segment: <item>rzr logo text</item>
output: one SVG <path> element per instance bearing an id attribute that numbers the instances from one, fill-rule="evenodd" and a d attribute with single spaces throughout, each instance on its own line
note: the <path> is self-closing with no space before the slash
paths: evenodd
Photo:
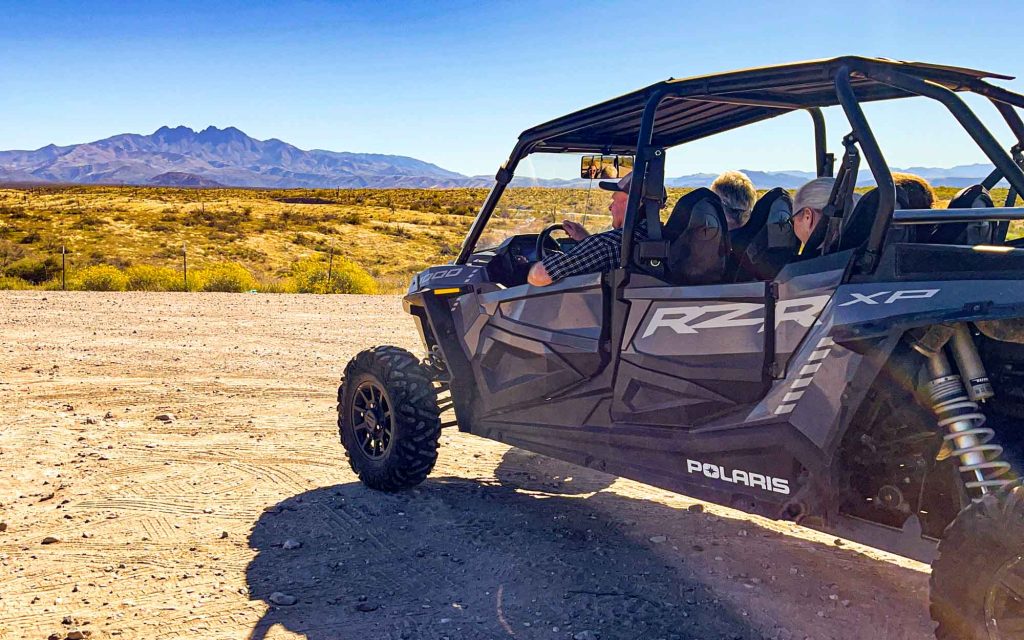
<path id="1" fill-rule="evenodd" d="M 654 334 L 659 328 L 667 327 L 679 334 L 694 334 L 703 329 L 758 326 L 761 333 L 764 329 L 764 305 L 759 303 L 730 303 L 690 307 L 663 307 L 655 310 L 652 318 L 641 337 L 646 338 Z M 829 299 L 829 294 L 789 300 L 780 300 L 776 305 L 775 327 L 786 321 L 793 321 L 805 327 L 810 327 Z"/>

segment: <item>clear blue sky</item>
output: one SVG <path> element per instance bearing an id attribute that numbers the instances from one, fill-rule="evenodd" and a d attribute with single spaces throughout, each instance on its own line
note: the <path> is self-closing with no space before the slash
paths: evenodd
<path id="1" fill-rule="evenodd" d="M 573 110 L 666 78 L 851 53 L 959 65 L 1024 76 L 1024 46 L 1017 30 L 1024 19 L 1024 2 L 858 1 L 853 3 L 605 2 L 315 2 L 29 3 L 0 1 L 3 19 L 0 67 L 0 149 L 33 149 L 45 145 L 85 142 L 124 132 L 150 133 L 161 125 L 234 126 L 259 139 L 274 137 L 308 148 L 410 155 L 465 174 L 493 174 L 521 130 Z M 670 153 L 670 175 L 731 168 L 811 170 L 810 125 L 805 114 L 794 114 L 757 126 L 683 147 Z M 890 164 L 942 166 L 985 160 L 941 107 L 920 100 L 867 107 Z M 839 147 L 841 114 L 830 114 L 830 146 Z M 1009 140 L 986 104 L 980 111 L 1001 139 Z M 1011 81 L 1002 85 L 1024 92 L 1024 81 Z"/>

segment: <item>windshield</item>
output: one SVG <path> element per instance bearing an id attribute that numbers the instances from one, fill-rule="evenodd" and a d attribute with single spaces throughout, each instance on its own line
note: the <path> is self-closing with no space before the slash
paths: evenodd
<path id="1" fill-rule="evenodd" d="M 569 220 L 580 223 L 591 233 L 597 233 L 611 228 L 611 218 L 608 209 L 611 199 L 611 192 L 598 188 L 598 179 L 580 179 L 581 154 L 544 154 L 530 155 L 519 164 L 515 177 L 498 202 L 477 245 L 477 250 L 495 247 L 508 238 L 516 235 L 538 233 L 547 226 Z"/>

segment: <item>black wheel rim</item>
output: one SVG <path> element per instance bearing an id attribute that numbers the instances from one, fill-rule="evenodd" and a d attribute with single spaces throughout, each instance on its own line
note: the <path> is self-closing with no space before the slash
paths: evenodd
<path id="1" fill-rule="evenodd" d="M 994 575 L 986 599 L 985 606 L 986 624 L 989 636 L 993 640 L 1012 640 L 1024 638 L 1024 556 L 1016 556 L 1002 566 Z"/>
<path id="2" fill-rule="evenodd" d="M 366 457 L 377 460 L 386 456 L 390 449 L 394 434 L 394 423 L 391 404 L 384 389 L 374 381 L 365 381 L 358 386 L 355 392 L 351 412 L 351 421 L 353 425 L 358 447 Z"/>

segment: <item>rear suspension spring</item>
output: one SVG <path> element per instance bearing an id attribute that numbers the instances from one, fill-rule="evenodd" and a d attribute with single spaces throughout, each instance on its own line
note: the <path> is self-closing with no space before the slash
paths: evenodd
<path id="1" fill-rule="evenodd" d="M 1002 460 L 1003 448 L 992 442 L 996 432 L 985 426 L 986 418 L 976 401 L 972 399 L 960 375 L 955 373 L 942 347 L 927 350 L 915 344 L 915 349 L 927 357 L 930 381 L 927 388 L 938 425 L 945 433 L 944 442 L 953 448 L 951 453 L 960 459 L 959 471 L 974 477 L 965 482 L 965 487 L 977 494 L 976 499 L 1009 483 L 1003 476 L 1010 471 L 1010 464 Z M 980 359 L 976 357 L 976 348 L 965 326 L 956 326 L 950 337 L 959 366 L 970 370 L 961 372 L 972 380 L 987 380 Z M 980 400 L 991 396 L 991 387 L 976 394 Z"/>
<path id="2" fill-rule="evenodd" d="M 970 399 L 965 392 L 960 376 L 952 375 L 932 380 L 929 387 L 939 427 L 948 432 L 943 439 L 954 447 L 951 455 L 957 456 L 961 462 L 959 469 L 962 473 L 972 474 L 975 478 L 965 482 L 966 488 L 985 494 L 1010 482 L 1000 477 L 1010 472 L 1010 464 L 1001 459 L 1003 448 L 999 445 L 991 442 L 996 433 L 985 425 L 986 419 L 978 404 Z"/>

